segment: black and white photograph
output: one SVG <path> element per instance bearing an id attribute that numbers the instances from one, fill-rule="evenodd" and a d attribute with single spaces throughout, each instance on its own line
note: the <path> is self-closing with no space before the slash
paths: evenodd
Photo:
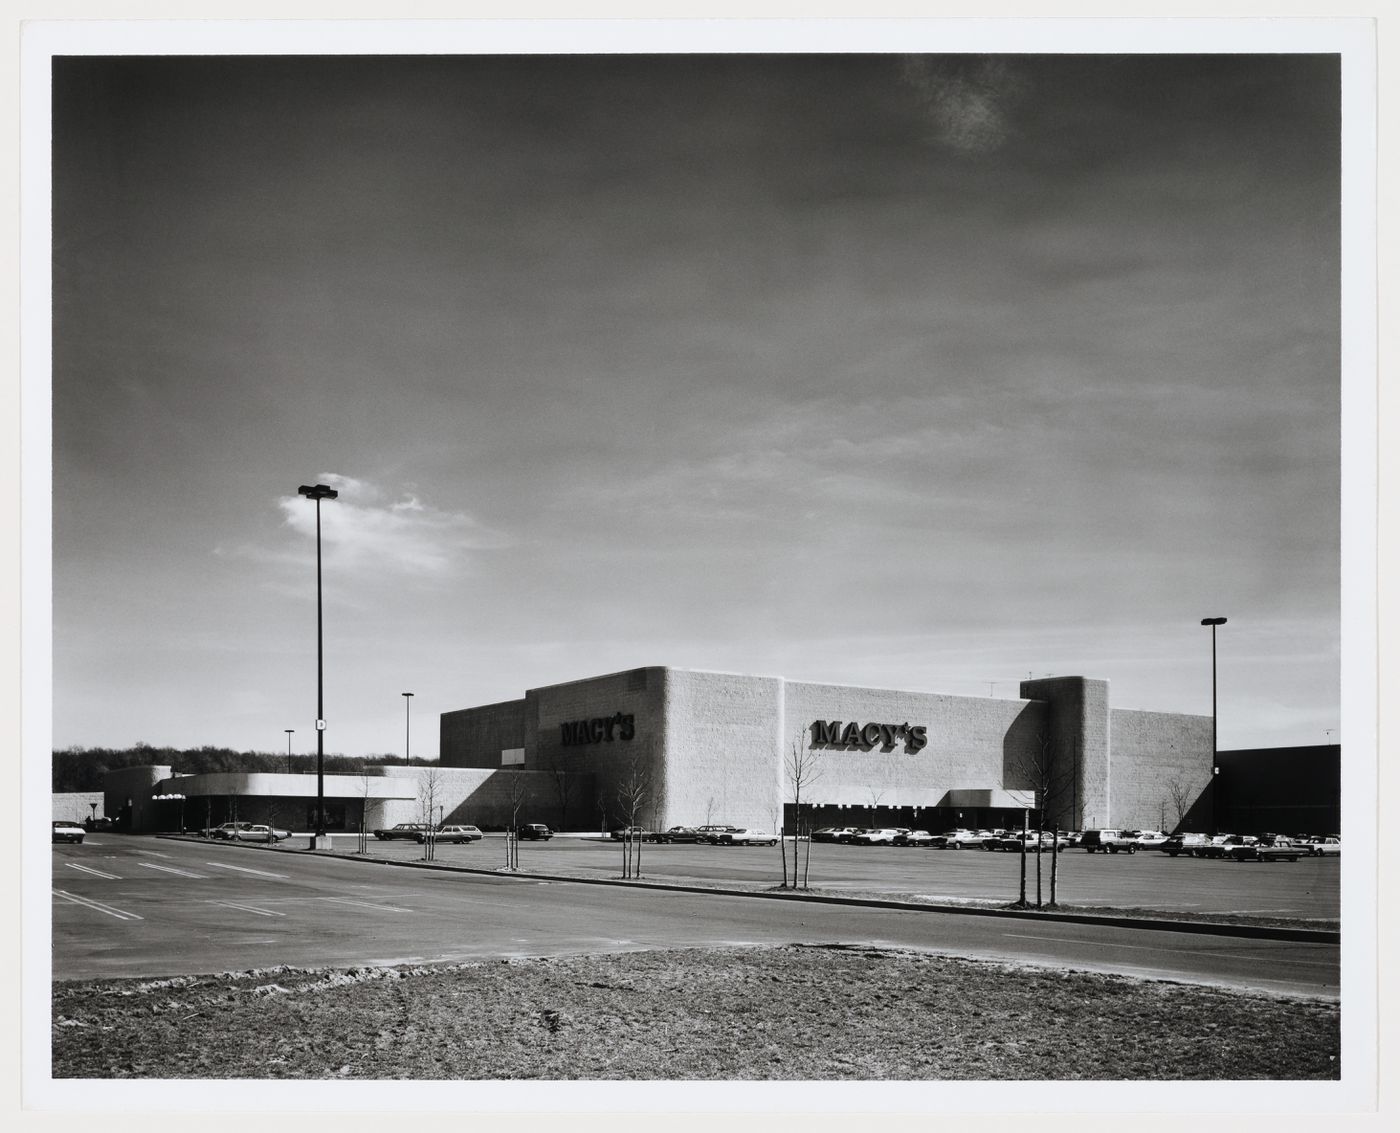
<path id="1" fill-rule="evenodd" d="M 1374 337 L 1373 41 L 1369 22 L 1094 21 L 1087 27 L 822 22 L 602 25 L 46 25 L 27 42 L 26 289 L 40 353 L 24 359 L 26 1082 L 41 1108 L 336 1107 L 360 1087 L 368 1109 L 776 1105 L 800 1085 L 923 1112 L 944 1108 L 1340 1109 L 1375 1090 Z"/>

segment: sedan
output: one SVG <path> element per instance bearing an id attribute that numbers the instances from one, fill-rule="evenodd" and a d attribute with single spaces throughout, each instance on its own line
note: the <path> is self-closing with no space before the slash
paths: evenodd
<path id="1" fill-rule="evenodd" d="M 268 826 L 264 824 L 256 824 L 241 823 L 238 828 L 226 836 L 232 840 L 239 841 L 268 842 L 274 843 L 289 838 L 291 835 L 289 831 Z"/>
<path id="2" fill-rule="evenodd" d="M 699 843 L 703 837 L 697 829 L 684 826 L 675 826 L 657 835 L 656 841 L 663 843 Z"/>
<path id="3" fill-rule="evenodd" d="M 852 844 L 861 845 L 893 845 L 895 838 L 902 834 L 908 833 L 907 828 L 880 828 L 866 831 L 855 836 L 852 840 Z"/>
<path id="4" fill-rule="evenodd" d="M 55 820 L 52 824 L 52 843 L 68 843 L 79 844 L 84 841 L 85 833 L 83 827 L 71 821 Z"/>
<path id="5" fill-rule="evenodd" d="M 926 831 L 920 830 L 910 830 L 894 836 L 893 844 L 897 846 L 910 846 L 927 848 L 942 847 L 946 842 L 946 838 L 942 835 L 933 835 Z"/>
<path id="6" fill-rule="evenodd" d="M 484 836 L 476 826 L 447 824 L 439 826 L 435 831 L 421 830 L 414 836 L 414 840 L 420 844 L 425 844 L 430 836 L 435 843 L 452 843 L 456 844 L 469 843 L 480 839 Z"/>
<path id="7" fill-rule="evenodd" d="M 718 836 L 718 845 L 724 846 L 745 845 L 767 845 L 772 846 L 777 844 L 777 836 L 761 830 L 740 828 L 723 833 Z"/>

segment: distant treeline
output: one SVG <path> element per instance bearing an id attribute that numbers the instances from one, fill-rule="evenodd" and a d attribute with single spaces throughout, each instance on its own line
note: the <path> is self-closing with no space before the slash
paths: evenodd
<path id="1" fill-rule="evenodd" d="M 53 752 L 52 789 L 55 793 L 102 791 L 106 772 L 126 767 L 148 765 L 168 765 L 178 774 L 225 772 L 285 772 L 288 768 L 287 753 L 244 751 L 208 746 L 192 749 L 157 747 L 139 743 L 133 747 L 122 749 L 72 747 Z M 378 755 L 355 757 L 327 754 L 322 765 L 326 774 L 357 773 L 365 767 L 402 762 L 402 756 Z M 315 755 L 297 754 L 292 757 L 292 770 L 300 772 L 315 771 Z M 412 764 L 421 765 L 431 762 L 415 758 Z"/>

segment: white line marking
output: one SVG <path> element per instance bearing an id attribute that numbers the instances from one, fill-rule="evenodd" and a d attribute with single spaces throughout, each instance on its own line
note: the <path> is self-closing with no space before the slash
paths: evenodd
<path id="1" fill-rule="evenodd" d="M 217 868 L 231 870 L 273 879 L 287 879 L 288 875 L 270 872 L 247 867 L 215 862 L 206 862 L 205 865 Z"/>
<path id="2" fill-rule="evenodd" d="M 407 913 L 413 911 L 408 909 L 385 905 L 376 904 L 349 898 L 333 897 L 321 897 L 320 900 L 328 902 L 402 913 Z"/>
<path id="3" fill-rule="evenodd" d="M 218 901 L 214 901 L 209 903 L 233 909 L 252 913 L 265 916 L 285 916 L 286 914 L 282 912 L 265 909 L 258 907 L 234 902 Z"/>
<path id="4" fill-rule="evenodd" d="M 113 875 L 90 867 L 75 863 L 69 862 L 64 864 L 69 868 L 71 868 L 87 874 L 106 879 L 117 880 L 121 878 L 117 875 Z"/>
<path id="5" fill-rule="evenodd" d="M 120 920 L 144 920 L 141 916 L 63 891 L 54 889 L 54 895 L 72 903 L 112 916 Z"/>
<path id="6" fill-rule="evenodd" d="M 1266 960 L 1272 963 L 1287 964 L 1299 966 L 1316 966 L 1312 961 L 1291 960 L 1280 958 L 1271 954 L 1232 952 L 1224 949 L 1216 951 L 1198 950 L 1173 947 L 1159 947 L 1113 943 L 1100 940 L 1094 942 L 1096 947 L 1149 951 L 1171 954 L 1193 954 L 1217 958 L 1226 957 L 1244 960 Z M 1062 944 L 1073 944 L 1082 943 L 1071 938 L 1009 934 L 1002 934 L 1008 938 L 1050 941 Z"/>
<path id="7" fill-rule="evenodd" d="M 136 851 L 137 853 L 146 855 L 166 858 L 170 856 L 166 853 L 155 851 L 141 849 Z"/>
<path id="8" fill-rule="evenodd" d="M 204 875 L 181 869 L 174 867 L 161 865 L 157 863 L 140 862 L 139 865 L 144 868 L 155 870 L 183 877 L 197 879 L 207 879 L 209 875 Z"/>

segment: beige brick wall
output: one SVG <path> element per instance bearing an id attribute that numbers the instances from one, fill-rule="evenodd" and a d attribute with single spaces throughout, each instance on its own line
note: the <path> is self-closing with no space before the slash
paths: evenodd
<path id="1" fill-rule="evenodd" d="M 501 751 L 525 746 L 525 731 L 526 701 L 522 699 L 441 714 L 439 748 L 440 758 L 445 766 L 490 768 L 501 766 Z"/>
<path id="2" fill-rule="evenodd" d="M 1189 793 L 1188 809 L 1210 785 L 1212 761 L 1212 725 L 1210 717 L 1115 709 L 1110 714 L 1113 761 L 1113 825 L 1131 828 L 1173 830 L 1177 818 L 1172 786 L 1178 784 Z"/>
<path id="3" fill-rule="evenodd" d="M 1120 711 L 1110 714 L 1108 682 L 1074 676 L 1022 682 L 1019 700 L 795 682 L 769 677 L 649 667 L 530 690 L 522 700 L 445 714 L 442 730 L 445 764 L 498 768 L 501 748 L 524 747 L 526 772 L 546 775 L 558 767 L 591 784 L 584 828 L 618 825 L 624 818 L 619 789 L 636 775 L 646 780 L 647 792 L 638 820 L 651 827 L 718 822 L 772 829 L 793 792 L 784 764 L 794 745 L 820 751 L 803 798 L 816 805 L 933 807 L 952 790 L 1033 791 L 1048 748 L 1064 782 L 1045 801 L 1048 821 L 1064 826 L 1157 825 L 1166 782 L 1180 773 L 1209 771 L 1209 718 Z M 810 729 L 817 720 L 924 727 L 927 746 L 911 752 L 905 740 L 854 749 L 819 744 Z M 630 716 L 632 735 L 625 740 L 620 726 L 585 743 L 565 743 L 562 725 Z M 486 777 L 462 797 L 495 808 L 501 780 Z"/>
<path id="4" fill-rule="evenodd" d="M 773 831 L 781 819 L 780 758 L 783 682 L 777 678 L 665 669 L 667 722 L 664 752 L 667 770 L 658 822 L 662 825 L 724 823 Z"/>
<path id="5" fill-rule="evenodd" d="M 1043 706 L 1026 700 L 961 697 L 941 694 L 790 682 L 786 686 L 786 752 L 796 744 L 812 749 L 811 725 L 817 720 L 868 723 L 907 724 L 926 727 L 927 746 L 910 753 L 900 740 L 887 752 L 880 743 L 868 750 L 818 749 L 817 778 L 810 791 L 810 802 L 828 804 L 931 807 L 938 805 L 947 791 L 962 789 L 1015 789 L 1025 787 L 1024 759 L 1034 746 L 1034 736 L 1043 726 Z"/>
<path id="6" fill-rule="evenodd" d="M 661 822 L 665 782 L 663 733 L 665 669 L 648 667 L 532 690 L 527 695 L 527 701 L 535 706 L 526 729 L 526 769 L 552 772 L 556 768 L 575 774 L 590 773 L 595 777 L 590 829 L 602 826 L 605 818 L 608 826 L 622 824 L 625 806 L 619 797 L 624 785 L 636 778 L 646 787 L 638 822 L 648 825 Z M 613 723 L 610 740 L 606 734 L 595 742 L 564 743 L 563 725 L 597 719 L 614 720 L 616 716 L 631 717 L 631 737 L 624 740 L 622 724 Z"/>

